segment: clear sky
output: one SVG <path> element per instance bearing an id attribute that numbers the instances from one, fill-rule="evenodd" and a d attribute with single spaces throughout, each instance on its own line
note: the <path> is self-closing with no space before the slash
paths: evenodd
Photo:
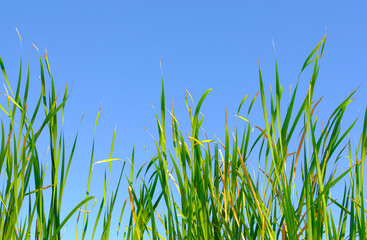
<path id="1" fill-rule="evenodd" d="M 42 53 L 47 50 L 57 89 L 64 89 L 66 83 L 73 89 L 66 108 L 65 129 L 70 149 L 72 139 L 78 129 L 80 136 L 67 187 L 64 209 L 68 209 L 84 196 L 93 135 L 94 121 L 100 105 L 102 110 L 96 136 L 96 161 L 108 158 L 112 136 L 115 125 L 117 129 L 114 156 L 125 160 L 130 157 L 133 143 L 136 147 L 136 161 L 143 163 L 149 160 L 149 156 L 154 154 L 154 142 L 143 126 L 156 137 L 155 114 L 150 102 L 158 109 L 161 84 L 160 58 L 161 59 L 168 107 L 173 103 L 183 131 L 189 122 L 184 101 L 186 88 L 197 102 L 206 89 L 213 88 L 203 105 L 204 127 L 211 137 L 223 134 L 224 112 L 227 106 L 230 117 L 234 115 L 241 100 L 247 94 L 254 95 L 259 89 L 257 60 L 261 62 L 265 86 L 274 85 L 274 52 L 272 40 L 275 44 L 281 83 L 287 93 L 291 84 L 295 85 L 299 72 L 306 57 L 323 36 L 327 27 L 326 55 L 322 59 L 315 97 L 325 96 L 319 107 L 322 119 L 326 120 L 334 106 L 361 84 L 356 101 L 351 105 L 345 120 L 350 122 L 357 116 L 359 111 L 364 112 L 367 101 L 367 43 L 367 5 L 365 1 L 308 1 L 301 3 L 297 1 L 256 1 L 199 1 L 195 4 L 191 1 L 95 1 L 81 2 L 19 1 L 15 2 L 7 1 L 0 4 L 0 55 L 4 61 L 11 83 L 15 86 L 21 49 L 15 27 L 17 27 L 23 39 L 22 51 L 25 65 L 29 58 L 31 65 L 31 89 L 36 97 L 40 86 L 38 57 L 34 49 L 30 55 L 33 42 Z M 94 170 L 93 182 L 96 189 L 102 187 L 104 166 Z M 66 232 L 73 237 L 75 217 Z M 127 198 L 127 185 L 122 185 L 121 199 Z M 300 85 L 306 88 L 310 76 L 306 74 Z M 78 124 L 84 111 L 83 123 Z M 147 147 L 151 154 L 145 152 L 143 145 Z M 283 94 L 287 104 L 288 95 Z M 305 93 L 307 89 L 301 89 L 300 93 Z"/>

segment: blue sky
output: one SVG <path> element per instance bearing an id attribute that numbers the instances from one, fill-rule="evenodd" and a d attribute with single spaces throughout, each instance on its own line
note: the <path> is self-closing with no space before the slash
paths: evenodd
<path id="1" fill-rule="evenodd" d="M 265 86 L 274 85 L 274 49 L 271 41 L 275 42 L 281 84 L 288 93 L 290 85 L 295 85 L 303 62 L 313 48 L 321 39 L 327 29 L 326 55 L 322 59 L 315 97 L 325 96 L 319 107 L 321 119 L 327 120 L 334 106 L 362 83 L 357 93 L 358 97 L 351 106 L 345 120 L 350 122 L 366 108 L 367 96 L 366 80 L 367 48 L 366 42 L 367 4 L 362 1 L 338 3 L 334 1 L 310 2 L 263 2 L 258 3 L 241 1 L 203 1 L 199 3 L 171 1 L 161 1 L 79 2 L 75 3 L 27 2 L 1 3 L 0 16 L 0 54 L 5 64 L 11 82 L 15 85 L 21 49 L 15 27 L 19 30 L 23 40 L 22 52 L 25 63 L 29 59 L 31 66 L 31 89 L 37 97 L 40 83 L 38 79 L 39 73 L 38 57 L 34 49 L 30 55 L 33 42 L 42 53 L 47 50 L 57 89 L 63 89 L 66 83 L 73 89 L 66 108 L 65 127 L 66 137 L 72 139 L 78 129 L 80 134 L 79 141 L 69 180 L 69 189 L 65 198 L 65 209 L 69 209 L 76 198 L 84 195 L 91 147 L 95 117 L 101 104 L 102 110 L 96 137 L 96 160 L 108 158 L 112 136 L 115 125 L 117 129 L 114 156 L 125 160 L 130 157 L 133 143 L 136 147 L 136 161 L 143 163 L 149 160 L 149 156 L 154 154 L 154 142 L 143 126 L 156 137 L 155 114 L 150 102 L 158 109 L 161 84 L 160 60 L 162 62 L 167 104 L 170 108 L 172 99 L 183 131 L 189 123 L 184 100 L 186 88 L 197 102 L 206 89 L 213 88 L 201 109 L 205 117 L 203 126 L 211 137 L 223 135 L 224 113 L 226 106 L 230 117 L 234 115 L 241 100 L 247 94 L 254 95 L 259 89 L 257 60 L 261 62 Z M 102 180 L 104 167 L 95 170 L 94 183 L 97 189 Z M 309 78 L 307 72 L 302 80 L 300 94 L 305 93 Z M 123 200 L 127 195 L 127 188 L 125 184 L 121 190 Z M 68 229 L 66 234 L 73 236 L 74 226 Z M 145 152 L 143 145 L 150 149 L 150 155 Z M 83 123 L 78 124 L 84 111 Z M 285 104 L 288 99 L 285 93 Z M 235 123 L 234 117 L 230 120 Z"/>

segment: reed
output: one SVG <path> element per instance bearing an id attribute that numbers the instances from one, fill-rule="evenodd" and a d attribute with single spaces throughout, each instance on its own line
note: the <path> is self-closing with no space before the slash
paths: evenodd
<path id="1" fill-rule="evenodd" d="M 224 139 L 209 139 L 203 135 L 201 128 L 203 121 L 200 109 L 211 89 L 207 90 L 196 105 L 188 92 L 185 98 L 191 129 L 188 137 L 182 133 L 173 108 L 166 109 L 164 85 L 162 80 L 160 111 L 156 113 L 158 137 L 155 141 L 156 155 L 134 173 L 134 148 L 132 152 L 129 174 L 124 178 L 125 164 L 123 164 L 116 188 L 110 191 L 111 162 L 122 159 L 113 158 L 115 131 L 112 139 L 110 157 L 101 161 L 94 161 L 95 142 L 93 138 L 85 198 L 74 206 L 63 220 L 60 216 L 65 185 L 72 162 L 78 136 L 69 144 L 65 143 L 62 122 L 65 104 L 69 97 L 67 85 L 62 97 L 56 93 L 47 55 L 43 58 L 39 55 L 42 88 L 34 111 L 27 110 L 27 99 L 30 79 L 28 67 L 24 90 L 20 89 L 22 78 L 22 57 L 20 61 L 19 76 L 15 91 L 11 87 L 1 57 L 0 66 L 6 83 L 6 104 L 0 105 L 3 117 L 2 121 L 0 153 L 0 175 L 3 187 L 0 192 L 0 239 L 62 239 L 64 226 L 77 213 L 76 239 L 85 239 L 89 231 L 91 238 L 112 239 L 111 221 L 119 221 L 117 232 L 118 239 L 331 239 L 366 239 L 366 222 L 364 202 L 364 166 L 367 149 L 367 110 L 364 116 L 363 125 L 358 144 L 354 147 L 347 137 L 356 124 L 357 118 L 348 127 L 341 124 L 348 105 L 354 100 L 355 90 L 339 103 L 325 123 L 321 125 L 316 109 L 321 99 L 314 99 L 314 90 L 326 39 L 326 34 L 305 60 L 287 107 L 281 104 L 283 93 L 275 57 L 275 90 L 265 91 L 259 63 L 259 90 L 249 102 L 247 94 L 240 103 L 236 117 L 244 127 L 230 131 L 225 113 Z M 103 197 L 89 195 L 94 164 L 107 163 L 104 181 Z M 37 152 L 37 140 L 42 132 L 46 132 L 49 137 L 51 164 L 50 170 L 45 168 Z M 307 94 L 301 98 L 297 92 L 300 78 L 306 68 L 311 68 L 312 73 Z M 264 121 L 256 123 L 249 121 L 255 101 L 261 101 Z M 342 155 L 347 155 L 350 167 L 344 171 L 337 171 L 336 166 Z M 256 159 L 259 164 L 255 177 L 249 173 L 249 159 Z M 342 199 L 334 199 L 330 192 L 344 183 Z M 124 234 L 120 229 L 126 206 L 129 214 Z M 116 202 L 118 194 L 123 194 L 126 201 Z M 41 127 L 35 127 L 35 119 L 42 119 Z M 94 219 L 90 218 L 90 210 L 98 213 Z M 120 190 L 123 180 L 130 187 Z M 51 185 L 45 186 L 45 178 L 49 178 Z M 170 128 L 168 133 L 166 117 L 169 117 Z M 46 88 L 46 81 L 50 81 L 51 89 Z M 72 146 L 69 155 L 64 148 Z M 78 234 L 79 219 L 82 231 Z M 99 111 L 95 123 L 96 129 L 99 116 Z M 45 190 L 51 193 L 46 197 Z M 97 232 L 99 226 L 103 231 Z"/>

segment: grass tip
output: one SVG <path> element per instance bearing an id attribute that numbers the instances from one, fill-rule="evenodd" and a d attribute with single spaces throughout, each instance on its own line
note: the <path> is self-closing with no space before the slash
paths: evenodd
<path id="1" fill-rule="evenodd" d="M 17 33 L 20 40 L 20 43 L 22 47 L 22 39 L 17 27 L 15 25 L 15 29 Z"/>
<path id="2" fill-rule="evenodd" d="M 39 53 L 39 50 L 35 44 L 33 42 L 32 45 Z"/>

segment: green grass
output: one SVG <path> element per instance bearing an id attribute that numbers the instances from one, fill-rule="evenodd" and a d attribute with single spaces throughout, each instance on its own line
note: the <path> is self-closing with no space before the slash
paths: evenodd
<path id="1" fill-rule="evenodd" d="M 26 108 L 29 85 L 29 64 L 27 77 L 22 76 L 22 59 L 20 59 L 19 77 L 15 91 L 11 88 L 1 57 L 0 64 L 6 84 L 6 104 L 1 105 L 2 122 L 0 160 L 0 176 L 3 182 L 0 194 L 0 239 L 61 239 L 66 223 L 77 214 L 76 239 L 86 239 L 88 234 L 97 239 L 115 238 L 116 230 L 111 228 L 112 221 L 118 221 L 118 239 L 366 239 L 366 222 L 364 202 L 364 167 L 367 144 L 367 110 L 363 119 L 363 126 L 357 146 L 353 146 L 347 136 L 356 125 L 357 119 L 349 126 L 342 126 L 342 120 L 349 104 L 353 101 L 354 91 L 338 105 L 324 125 L 318 118 L 317 106 L 322 99 L 314 99 L 314 89 L 326 39 L 325 35 L 306 59 L 287 107 L 281 104 L 283 93 L 275 57 L 275 91 L 266 92 L 259 63 L 259 91 L 250 101 L 247 94 L 238 107 L 237 117 L 243 127 L 230 132 L 225 113 L 224 139 L 208 139 L 200 134 L 203 121 L 200 109 L 211 89 L 207 90 L 195 106 L 190 93 L 186 94 L 185 100 L 192 127 L 188 137 L 182 133 L 173 108 L 168 111 L 166 107 L 163 80 L 162 84 L 160 113 L 155 113 L 159 138 L 155 141 L 156 155 L 134 173 L 134 148 L 131 159 L 129 174 L 124 175 L 125 162 L 115 189 L 110 190 L 112 162 L 122 160 L 113 157 L 115 131 L 112 140 L 109 160 L 94 161 L 95 143 L 93 139 L 85 199 L 76 203 L 71 212 L 60 214 L 67 177 L 72 164 L 77 138 L 71 143 L 65 143 L 62 122 L 65 104 L 69 97 L 67 86 L 62 96 L 56 93 L 47 57 L 39 57 L 42 87 L 35 109 L 31 111 Z M 110 165 L 105 171 L 103 197 L 90 196 L 93 165 L 104 162 Z M 42 132 L 48 132 L 52 165 L 46 169 L 38 155 L 36 142 Z M 299 78 L 307 67 L 312 73 L 306 95 L 302 98 L 297 94 Z M 261 101 L 264 122 L 257 123 L 249 121 L 255 101 Z M 346 155 L 349 160 L 349 168 L 341 172 L 336 169 L 338 161 Z M 250 158 L 260 161 L 255 177 L 249 173 Z M 337 185 L 339 189 L 344 183 L 342 199 L 334 199 L 330 194 Z M 124 217 L 129 218 L 127 227 L 120 225 Z M 119 189 L 123 180 L 129 185 L 128 189 Z M 35 127 L 35 119 L 41 119 L 41 127 Z M 70 154 L 66 155 L 65 147 L 72 145 Z M 123 196 L 124 202 L 116 202 L 118 194 Z M 24 77 L 26 80 L 24 90 L 19 89 Z M 166 116 L 169 120 L 170 130 L 166 129 Z M 89 216 L 92 210 L 97 214 L 95 219 Z M 52 88 L 46 89 L 46 81 L 50 81 Z M 95 123 L 96 129 L 99 116 L 99 111 Z M 45 182 L 52 183 L 45 187 Z"/>

